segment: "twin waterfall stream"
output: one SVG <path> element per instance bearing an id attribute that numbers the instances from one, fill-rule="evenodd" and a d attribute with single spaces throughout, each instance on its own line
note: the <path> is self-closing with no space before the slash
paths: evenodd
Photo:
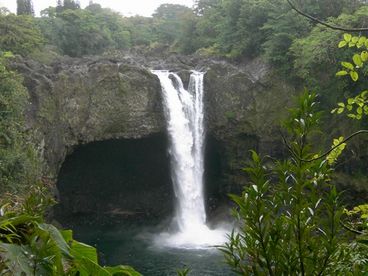
<path id="1" fill-rule="evenodd" d="M 188 90 L 185 89 L 182 81 L 177 74 L 167 71 L 152 71 L 153 74 L 157 75 L 160 81 L 162 89 L 162 96 L 170 142 L 170 146 L 169 150 L 172 170 L 171 174 L 177 201 L 175 222 L 178 228 L 178 232 L 171 234 L 161 234 L 159 238 L 161 244 L 172 247 L 191 248 L 203 248 L 224 243 L 226 239 L 225 236 L 225 231 L 209 229 L 206 224 L 206 214 L 205 210 L 203 186 L 204 162 L 204 143 L 205 133 L 204 126 L 203 93 L 204 89 L 203 84 L 204 73 L 195 71 L 191 73 Z"/>

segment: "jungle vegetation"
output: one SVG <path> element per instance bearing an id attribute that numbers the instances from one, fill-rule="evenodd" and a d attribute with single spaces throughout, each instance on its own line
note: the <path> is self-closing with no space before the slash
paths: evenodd
<path id="1" fill-rule="evenodd" d="M 8 63 L 17 55 L 47 63 L 60 56 L 81 57 L 87 55 L 105 55 L 135 51 L 143 54 L 152 53 L 194 54 L 207 57 L 228 59 L 236 64 L 258 58 L 270 63 L 280 75 L 297 86 L 301 83 L 308 88 L 286 120 L 284 139 L 290 155 L 281 160 L 268 159 L 254 152 L 247 171 L 250 177 L 250 184 L 240 196 L 231 196 L 238 206 L 234 212 L 241 225 L 239 233 L 233 233 L 222 249 L 230 266 L 239 274 L 270 275 L 361 275 L 368 271 L 368 207 L 364 204 L 344 210 L 343 196 L 336 189 L 334 176 L 343 165 L 337 167 L 339 160 L 353 151 L 366 150 L 366 135 L 346 140 L 350 134 L 366 128 L 368 94 L 367 90 L 368 32 L 351 34 L 327 28 L 298 15 L 285 0 L 196 0 L 193 8 L 169 4 L 161 5 L 151 17 L 126 17 L 92 2 L 84 9 L 74 0 L 56 1 L 55 6 L 43 10 L 40 17 L 35 17 L 31 0 L 18 0 L 17 16 L 4 9 L 0 10 L 0 187 L 2 193 L 0 215 L 0 270 L 2 275 L 13 275 L 45 273 L 52 275 L 117 275 L 140 275 L 129 267 L 100 267 L 95 249 L 74 240 L 70 231 L 58 229 L 45 221 L 47 208 L 52 204 L 37 147 L 24 120 L 24 112 L 28 97 L 20 75 L 9 69 Z M 356 28 L 368 25 L 368 3 L 364 0 L 294 0 L 293 3 L 306 13 L 334 25 Z M 367 154 L 362 153 L 345 168 L 350 172 L 352 182 L 355 176 L 367 179 L 366 164 Z M 335 122 L 329 132 L 333 137 L 324 135 L 323 140 L 333 145 L 328 152 L 315 145 L 316 138 L 330 121 Z M 25 192 L 23 187 L 32 187 Z"/>

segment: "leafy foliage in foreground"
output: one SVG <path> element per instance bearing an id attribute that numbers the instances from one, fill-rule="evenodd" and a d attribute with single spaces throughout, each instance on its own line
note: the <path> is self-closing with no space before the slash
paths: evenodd
<path id="1" fill-rule="evenodd" d="M 343 69 L 336 73 L 337 76 L 350 76 L 353 82 L 357 82 L 361 78 L 365 78 L 368 72 L 366 65 L 368 62 L 368 41 L 367 37 L 363 36 L 353 36 L 350 34 L 344 34 L 343 40 L 339 44 L 339 49 L 347 46 L 350 48 L 355 48 L 360 51 L 353 54 L 352 61 L 347 61 L 341 62 Z M 332 113 L 340 114 L 344 112 L 348 112 L 347 116 L 353 119 L 361 120 L 363 117 L 363 115 L 368 115 L 368 90 L 365 90 L 360 93 L 354 97 L 348 98 L 346 103 L 338 102 L 338 108 L 332 110 Z"/>
<path id="2" fill-rule="evenodd" d="M 127 266 L 103 267 L 98 264 L 98 259 L 96 249 L 90 246 L 74 240 L 71 230 L 60 230 L 50 224 L 45 223 L 43 216 L 47 207 L 51 204 L 52 200 L 48 195 L 48 191 L 46 187 L 41 185 L 37 185 L 30 188 L 30 194 L 25 198 L 10 196 L 2 205 L 0 212 L 0 275 L 7 275 L 83 275 L 87 276 L 91 275 L 108 276 L 116 275 L 123 276 L 137 276 L 141 275 L 132 268 Z"/>
<path id="3" fill-rule="evenodd" d="M 306 93 L 299 99 L 299 108 L 290 110 L 290 117 L 285 125 L 288 130 L 291 142 L 286 142 L 291 155 L 287 160 L 267 162 L 263 160 L 253 151 L 252 156 L 252 161 L 245 171 L 250 175 L 250 185 L 244 188 L 244 193 L 240 196 L 231 195 L 238 208 L 234 212 L 240 223 L 240 228 L 229 237 L 229 241 L 221 249 L 225 254 L 226 260 L 235 272 L 244 275 L 339 275 L 344 272 L 348 275 L 358 275 L 368 269 L 367 256 L 367 247 L 355 252 L 342 235 L 340 220 L 344 210 L 339 206 L 339 196 L 335 188 L 330 182 L 331 166 L 341 151 L 336 152 L 334 158 L 329 161 L 325 158 L 316 159 L 319 155 L 313 151 L 310 142 L 319 120 L 315 109 L 316 105 L 315 96 Z M 354 259 L 359 254 L 359 258 Z"/>
<path id="4" fill-rule="evenodd" d="M 343 37 L 338 46 L 340 48 L 348 47 L 358 51 L 353 54 L 351 63 L 346 61 L 341 62 L 343 69 L 336 73 L 337 76 L 348 76 L 354 82 L 361 82 L 365 90 L 353 97 L 349 97 L 345 103 L 342 102 L 338 103 L 338 107 L 332 110 L 332 113 L 342 114 L 342 113 L 346 112 L 349 118 L 362 121 L 367 118 L 368 112 L 368 94 L 366 78 L 368 73 L 366 65 L 368 61 L 368 38 L 365 36 L 356 36 L 346 33 Z M 367 244 L 368 246 L 368 204 L 362 204 L 355 207 L 351 210 L 345 210 L 344 227 L 356 235 L 356 243 L 361 246 L 366 246 L 366 251 L 368 251 Z M 368 133 L 368 130 L 359 130 L 363 133 Z"/>

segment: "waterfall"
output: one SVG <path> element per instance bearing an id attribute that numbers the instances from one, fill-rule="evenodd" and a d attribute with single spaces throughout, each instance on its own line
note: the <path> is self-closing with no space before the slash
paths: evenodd
<path id="1" fill-rule="evenodd" d="M 171 174 L 177 201 L 177 207 L 175 220 L 178 226 L 179 232 L 167 237 L 167 244 L 171 246 L 184 247 L 195 247 L 218 244 L 224 242 L 224 232 L 211 230 L 206 225 L 206 215 L 204 202 L 203 185 L 204 163 L 204 141 L 205 135 L 203 117 L 204 119 L 203 98 L 204 87 L 203 83 L 204 73 L 195 71 L 191 73 L 188 90 L 185 89 L 181 79 L 177 74 L 167 71 L 151 71 L 159 78 L 161 85 L 163 102 L 168 132 L 170 140 L 170 146 L 169 150 L 171 161 L 172 170 Z"/>

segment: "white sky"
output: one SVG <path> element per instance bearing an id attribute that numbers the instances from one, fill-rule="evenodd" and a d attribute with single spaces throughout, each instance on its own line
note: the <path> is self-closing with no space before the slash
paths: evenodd
<path id="1" fill-rule="evenodd" d="M 95 0 L 92 2 L 101 4 L 102 7 L 107 7 L 119 12 L 126 16 L 140 15 L 147 16 L 151 16 L 155 9 L 161 5 L 165 3 L 187 5 L 185 6 L 192 7 L 194 0 Z M 37 17 L 40 11 L 50 6 L 56 6 L 57 0 L 33 0 L 34 9 Z M 0 0 L 0 7 L 7 7 L 11 11 L 15 13 L 16 11 L 16 0 Z M 89 0 L 80 0 L 81 6 L 84 8 L 89 2 Z"/>

